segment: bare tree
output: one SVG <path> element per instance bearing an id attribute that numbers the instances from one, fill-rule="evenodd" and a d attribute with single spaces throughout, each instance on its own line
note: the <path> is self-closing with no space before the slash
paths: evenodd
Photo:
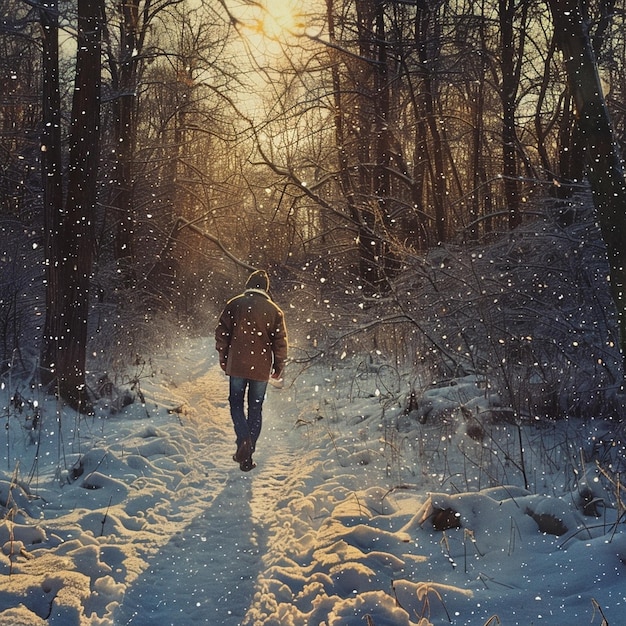
<path id="1" fill-rule="evenodd" d="M 148 25 L 145 18 L 153 13 L 150 0 L 144 3 L 140 11 L 140 0 L 127 0 L 116 5 L 119 28 L 117 52 L 113 49 L 112 37 L 105 19 L 105 38 L 107 46 L 113 104 L 114 153 L 113 174 L 114 185 L 110 202 L 114 217 L 115 227 L 114 255 L 123 279 L 129 283 L 133 283 L 134 239 L 133 175 L 137 124 L 137 94 L 139 75 L 145 59 L 144 48 Z"/>
<path id="2" fill-rule="evenodd" d="M 30 192 L 38 183 L 38 170 L 33 167 L 39 156 L 39 138 L 37 130 L 40 120 L 41 59 L 38 44 L 36 21 L 36 9 L 29 7 L 19 0 L 4 0 L 0 8 L 2 15 L 0 22 L 0 79 L 2 86 L 0 93 L 0 214 L 30 221 L 37 215 L 38 204 L 34 204 Z"/>
<path id="3" fill-rule="evenodd" d="M 502 140 L 503 156 L 503 170 L 506 201 L 509 213 L 510 226 L 514 228 L 522 222 L 519 213 L 520 201 L 517 180 L 518 175 L 517 156 L 518 146 L 516 128 L 517 94 L 519 88 L 526 23 L 525 16 L 529 2 L 521 2 L 522 15 L 520 21 L 520 26 L 516 29 L 515 14 L 517 10 L 518 3 L 512 0 L 498 0 L 501 37 L 501 93 L 503 112 Z M 520 41 L 516 43 L 515 36 L 516 31 L 519 35 Z"/>
<path id="4" fill-rule="evenodd" d="M 589 23 L 582 11 L 581 3 L 570 0 L 549 0 L 559 44 L 563 52 L 570 91 L 573 95 L 577 119 L 585 149 L 587 173 L 590 182 L 604 240 L 606 244 L 611 271 L 611 288 L 617 308 L 622 355 L 626 357 L 626 248 L 623 241 L 623 235 L 626 230 L 626 183 L 622 159 L 614 135 L 597 68 L 596 60 L 589 34 Z"/>
<path id="5" fill-rule="evenodd" d="M 52 158 L 46 159 L 44 175 L 51 173 L 56 182 L 44 189 L 52 197 L 46 197 L 46 316 L 41 354 L 41 377 L 44 384 L 51 386 L 70 405 L 81 411 L 89 410 L 85 378 L 91 266 L 94 242 L 93 229 L 95 218 L 96 188 L 99 154 L 100 74 L 101 68 L 100 46 L 102 9 L 101 0 L 78 0 L 78 30 L 75 85 L 72 109 L 66 195 L 62 205 L 56 204 L 60 200 L 58 174 L 62 164 L 51 159 L 60 157 L 61 152 L 55 146 L 56 137 L 52 137 Z M 50 64 L 46 71 L 46 78 L 51 79 L 51 85 L 46 87 L 45 106 L 52 106 L 56 101 L 55 73 L 53 68 L 54 54 L 47 48 L 46 64 Z M 54 112 L 46 112 L 47 119 L 54 119 Z M 53 44 L 55 27 L 53 23 L 51 30 Z"/>

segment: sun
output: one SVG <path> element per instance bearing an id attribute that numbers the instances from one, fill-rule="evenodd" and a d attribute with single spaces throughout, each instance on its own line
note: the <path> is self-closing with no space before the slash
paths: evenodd
<path id="1" fill-rule="evenodd" d="M 244 43 L 257 65 L 264 66 L 274 61 L 285 57 L 285 49 L 295 41 L 303 32 L 303 0 L 244 0 L 233 11 Z"/>
<path id="2" fill-rule="evenodd" d="M 258 36 L 271 40 L 285 40 L 295 35 L 302 30 L 302 0 L 249 0 L 240 6 L 236 16 L 248 31 Z"/>
<path id="3" fill-rule="evenodd" d="M 295 0 L 264 0 L 262 4 L 262 14 L 260 27 L 264 35 L 272 39 L 281 38 L 296 31 L 298 24 L 298 11 Z"/>
<path id="4" fill-rule="evenodd" d="M 231 18 L 240 36 L 238 40 L 243 46 L 253 68 L 263 71 L 284 64 L 287 59 L 293 60 L 295 52 L 307 36 L 307 23 L 310 23 L 311 3 L 315 8 L 320 0 L 222 0 L 227 7 Z"/>

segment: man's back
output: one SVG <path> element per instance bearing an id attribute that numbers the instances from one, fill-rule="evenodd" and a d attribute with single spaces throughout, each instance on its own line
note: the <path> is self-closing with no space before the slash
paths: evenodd
<path id="1" fill-rule="evenodd" d="M 256 380 L 268 380 L 273 367 L 280 371 L 286 358 L 287 342 L 283 311 L 264 292 L 256 289 L 249 289 L 228 302 L 221 316 L 216 332 L 216 341 L 218 350 L 226 365 L 226 373 L 230 376 L 234 376 Z"/>

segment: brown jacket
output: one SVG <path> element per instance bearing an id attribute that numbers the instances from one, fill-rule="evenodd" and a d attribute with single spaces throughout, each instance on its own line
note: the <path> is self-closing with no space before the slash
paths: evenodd
<path id="1" fill-rule="evenodd" d="M 227 375 L 261 381 L 267 381 L 272 373 L 281 374 L 287 355 L 287 335 L 283 312 L 270 298 L 266 292 L 259 289 L 247 289 L 244 293 L 230 300 L 221 315 L 215 332 L 216 348 L 219 354 L 220 364 Z"/>

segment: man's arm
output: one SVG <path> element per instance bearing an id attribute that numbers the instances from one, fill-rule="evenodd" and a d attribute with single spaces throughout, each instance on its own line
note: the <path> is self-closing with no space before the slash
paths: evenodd
<path id="1" fill-rule="evenodd" d="M 221 368 L 225 371 L 228 357 L 228 354 L 232 332 L 232 315 L 227 306 L 222 313 L 215 331 L 216 349 L 219 354 L 219 360 Z"/>
<path id="2" fill-rule="evenodd" d="M 272 346 L 273 358 L 273 368 L 271 376 L 277 379 L 281 377 L 287 356 L 288 346 L 287 332 L 283 313 L 279 310 L 277 314 L 276 330 L 274 334 Z"/>

